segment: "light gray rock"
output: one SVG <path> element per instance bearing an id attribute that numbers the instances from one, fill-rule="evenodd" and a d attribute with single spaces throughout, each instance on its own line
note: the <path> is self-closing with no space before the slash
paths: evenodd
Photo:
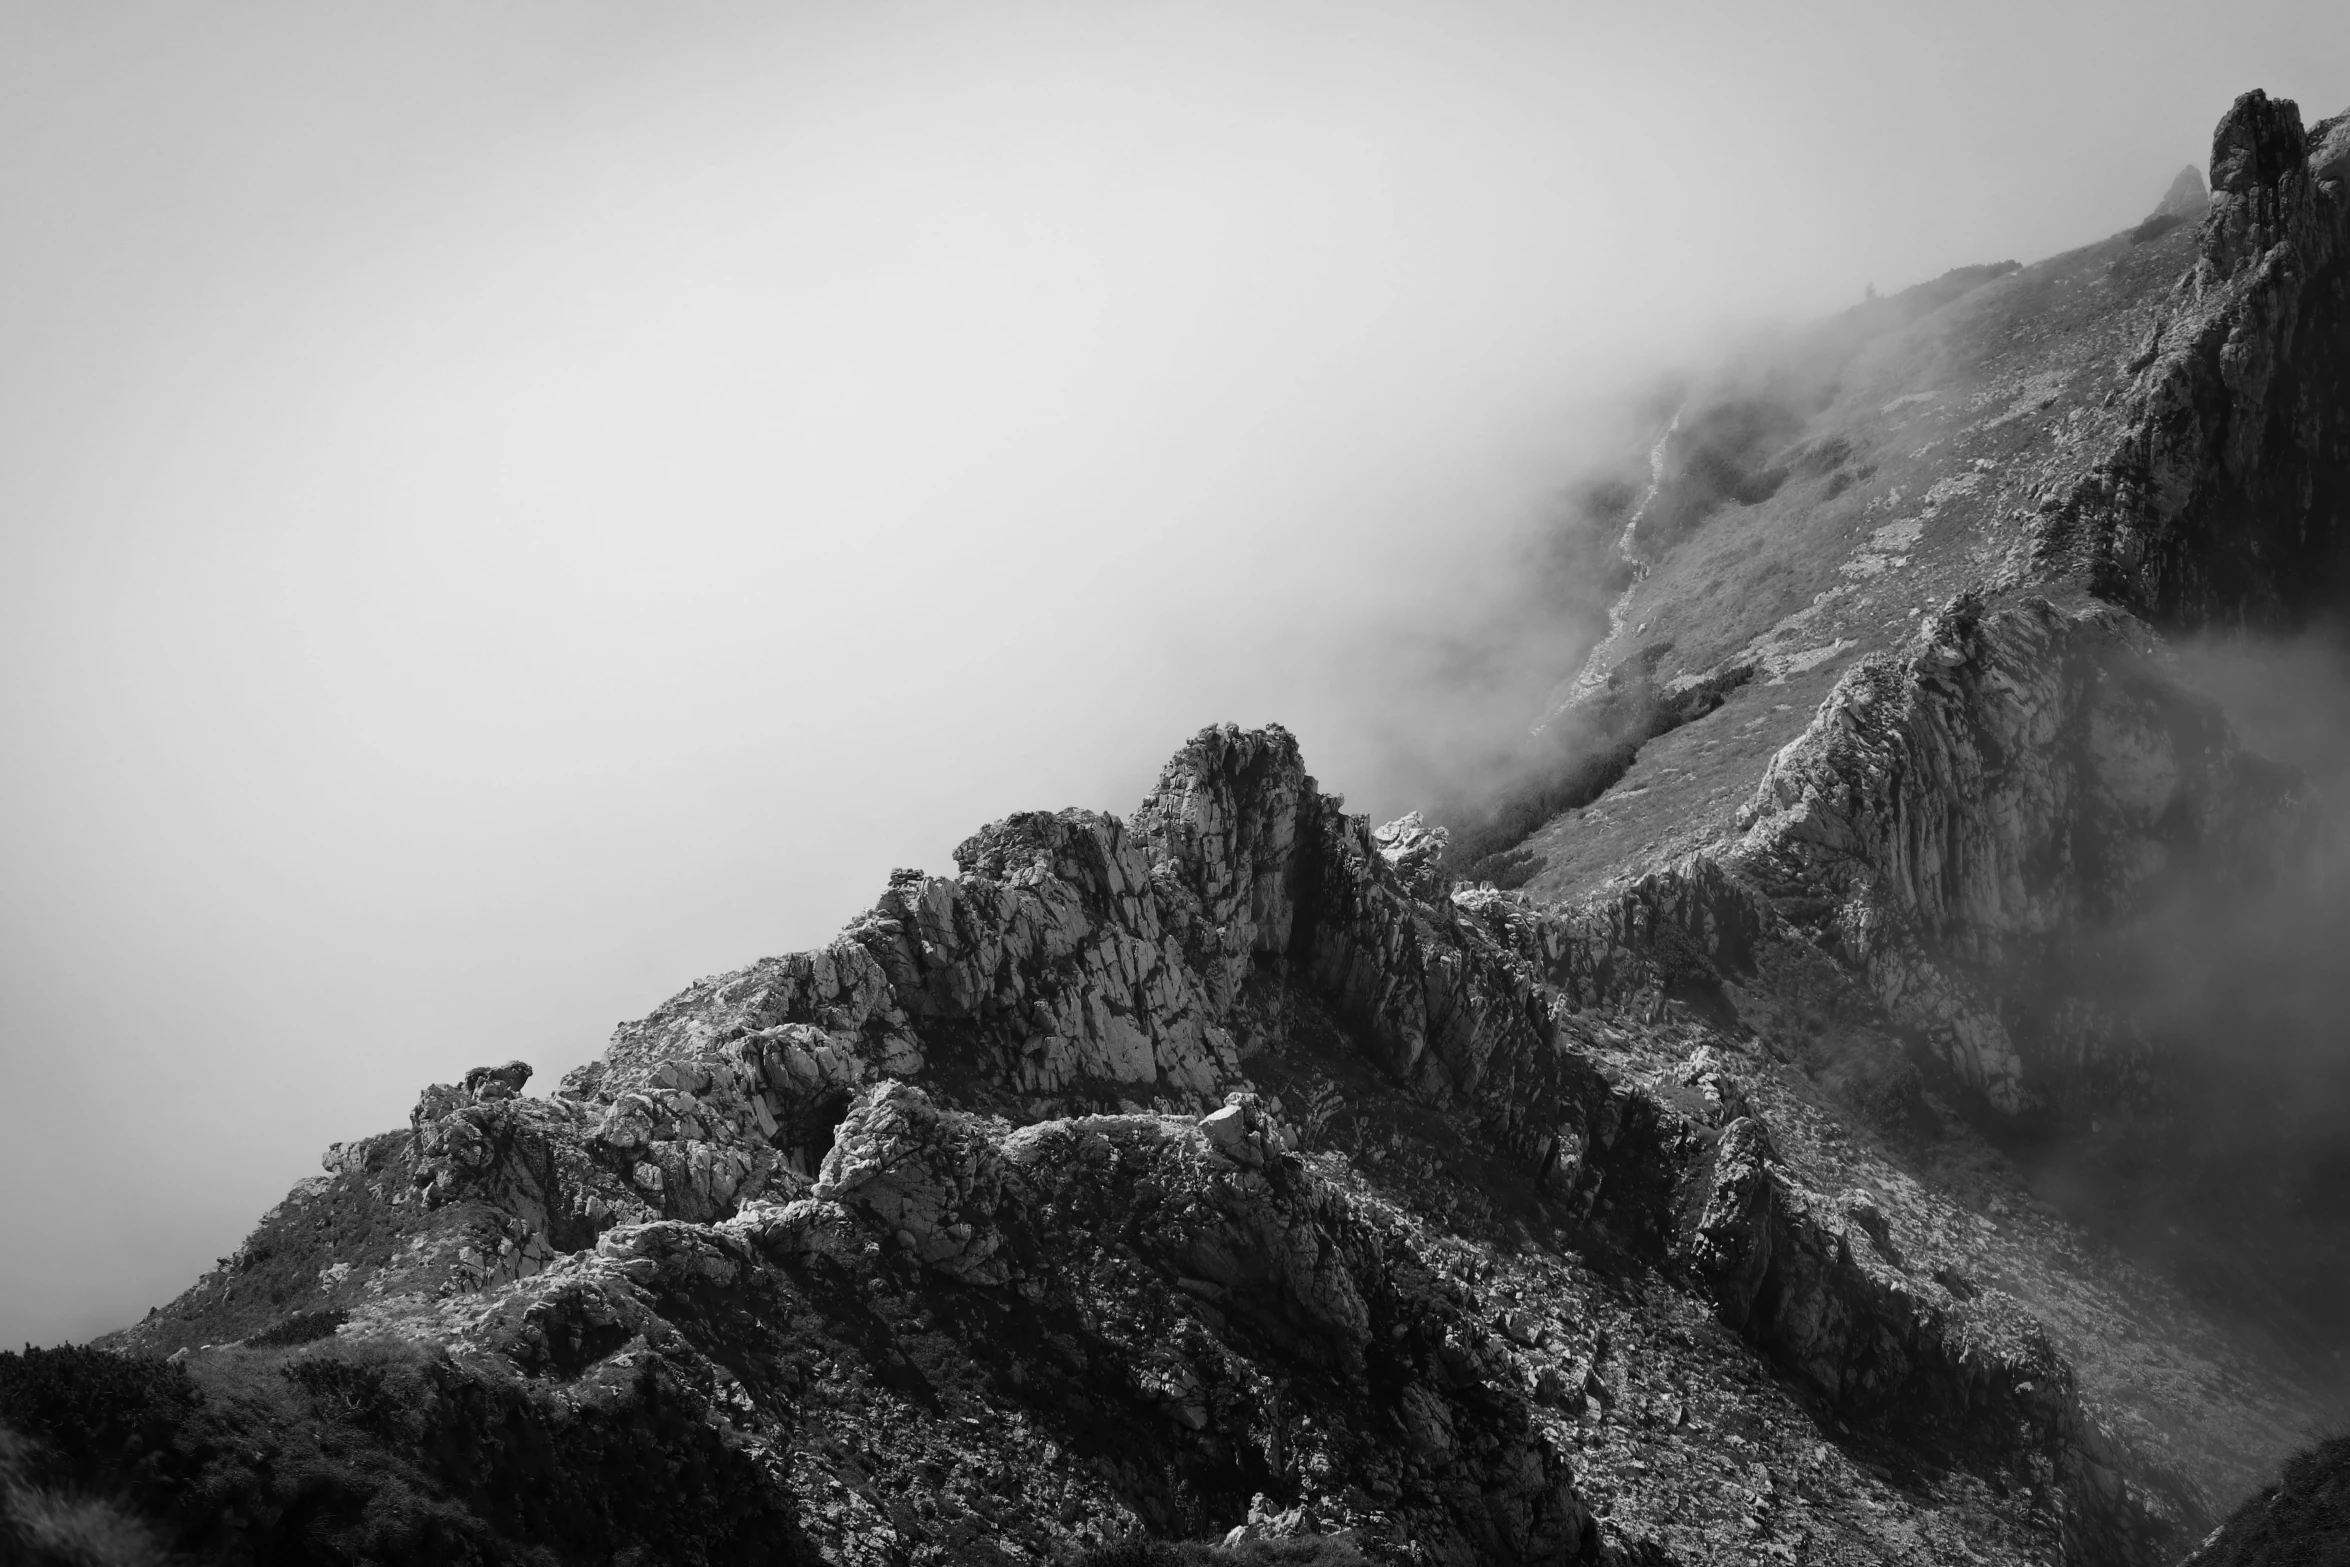
<path id="1" fill-rule="evenodd" d="M 2152 217 L 2195 218 L 2203 215 L 2210 202 L 2201 172 L 2189 164 L 2181 169 L 2154 210 Z"/>

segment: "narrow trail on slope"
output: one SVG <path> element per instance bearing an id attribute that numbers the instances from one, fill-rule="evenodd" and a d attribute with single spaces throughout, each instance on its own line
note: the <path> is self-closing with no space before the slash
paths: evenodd
<path id="1" fill-rule="evenodd" d="M 1612 662 L 1609 656 L 1622 640 L 1633 597 L 1652 566 L 1637 550 L 1637 530 L 1660 491 L 1669 444 L 1677 432 L 1688 403 L 1682 401 L 1649 452 L 1650 483 L 1634 507 L 1617 541 L 1618 556 L 1632 568 L 1632 578 L 1608 610 L 1609 630 L 1593 647 L 1561 697 L 1555 687 L 1551 702 L 1529 733 L 1540 734 L 1564 713 L 1591 700 L 1604 685 Z"/>

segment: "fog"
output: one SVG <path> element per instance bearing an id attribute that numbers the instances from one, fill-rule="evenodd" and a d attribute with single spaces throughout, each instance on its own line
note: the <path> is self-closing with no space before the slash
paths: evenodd
<path id="1" fill-rule="evenodd" d="M 0 1342 L 87 1337 L 177 1293 L 337 1140 L 400 1124 L 421 1084 L 515 1055 L 551 1080 L 692 977 L 821 940 L 875 895 L 892 865 L 945 868 L 960 836 L 1008 809 L 1132 805 L 1181 738 L 1210 721 L 1288 723 L 1324 782 L 1382 816 L 1421 802 L 1569 671 L 1588 629 L 1555 545 L 1579 482 L 1630 438 L 1645 390 L 1731 331 L 1824 312 L 1964 262 L 2043 255 L 2135 222 L 2245 87 L 2299 97 L 2313 117 L 2350 101 L 2350 19 L 2328 4 L 2083 7 L 1186 5 L 249 7 L 0 7 L 0 720 L 9 738 L 0 785 Z"/>
<path id="2" fill-rule="evenodd" d="M 2107 1023 L 2103 1046 L 2121 1062 L 2143 1050 L 2164 1063 L 2151 1081 L 2125 1070 L 2109 1072 L 2109 1095 L 2088 1127 L 2019 1150 L 2043 1193 L 2216 1306 L 2302 1351 L 2339 1387 L 2350 1348 L 2350 1323 L 2339 1308 L 2350 1281 L 2350 1004 L 2342 941 L 2350 916 L 2350 627 L 2325 623 L 2288 636 L 2227 634 L 2180 638 L 2169 652 L 2172 674 L 2211 700 L 2248 751 L 2242 785 L 2272 808 L 2219 824 L 2212 838 L 2182 833 L 2162 874 L 2147 886 L 2142 907 L 2073 955 L 2061 980 L 2068 992 L 2089 996 Z"/>

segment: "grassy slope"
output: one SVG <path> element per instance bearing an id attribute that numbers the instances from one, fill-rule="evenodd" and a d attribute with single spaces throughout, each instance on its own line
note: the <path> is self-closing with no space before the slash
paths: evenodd
<path id="1" fill-rule="evenodd" d="M 1840 321 L 1784 343 L 1693 400 L 1683 420 L 1778 441 L 1697 452 L 1669 470 L 1636 544 L 1651 560 L 1625 611 L 1626 636 L 1603 660 L 1652 659 L 1656 683 L 1702 673 L 1766 637 L 1768 651 L 1820 660 L 1806 669 L 1763 671 L 1709 714 L 1646 744 L 1618 783 L 1589 805 L 1548 820 L 1521 843 L 1542 865 L 1523 885 L 1530 896 L 1563 902 L 1720 836 L 1773 753 L 1799 733 L 1837 677 L 1856 658 L 1899 642 L 1917 623 L 1914 615 L 1993 575 L 2024 531 L 2014 516 L 2048 480 L 2100 450 L 2117 417 L 2107 403 L 2158 302 L 2193 257 L 2194 228 L 2182 225 L 2139 244 L 2124 234 L 1980 284 L 1910 323 L 1867 337 Z M 1914 543 L 1887 550 L 1875 535 L 1903 521 L 1921 521 Z M 1718 410 L 1768 405 L 1775 417 L 1732 418 Z M 1742 479 L 1724 478 L 1723 466 L 1744 465 Z"/>
<path id="2" fill-rule="evenodd" d="M 2286 1465 L 2279 1481 L 2245 1503 L 2183 1567 L 2346 1567 L 2350 1562 L 2350 1437 L 2336 1437 L 2298 1455 Z"/>

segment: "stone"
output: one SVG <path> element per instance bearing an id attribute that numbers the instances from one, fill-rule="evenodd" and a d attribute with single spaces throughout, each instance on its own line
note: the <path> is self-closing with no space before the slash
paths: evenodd
<path id="1" fill-rule="evenodd" d="M 465 1074 L 463 1085 L 467 1092 L 486 1098 L 511 1097 L 519 1094 L 532 1075 L 532 1068 L 525 1062 L 514 1060 L 495 1067 L 475 1067 Z"/>
<path id="2" fill-rule="evenodd" d="M 1229 1105 L 1202 1118 L 1199 1125 L 1213 1145 L 1229 1155 L 1237 1153 L 1246 1143 L 1248 1132 L 1245 1115 L 1240 1107 Z"/>
<path id="3" fill-rule="evenodd" d="M 1449 840 L 1449 829 L 1429 826 L 1417 810 L 1372 831 L 1372 841 L 1397 878 L 1398 883 L 1413 896 L 1425 899 L 1440 898 L 1448 891 L 1442 868 Z"/>

